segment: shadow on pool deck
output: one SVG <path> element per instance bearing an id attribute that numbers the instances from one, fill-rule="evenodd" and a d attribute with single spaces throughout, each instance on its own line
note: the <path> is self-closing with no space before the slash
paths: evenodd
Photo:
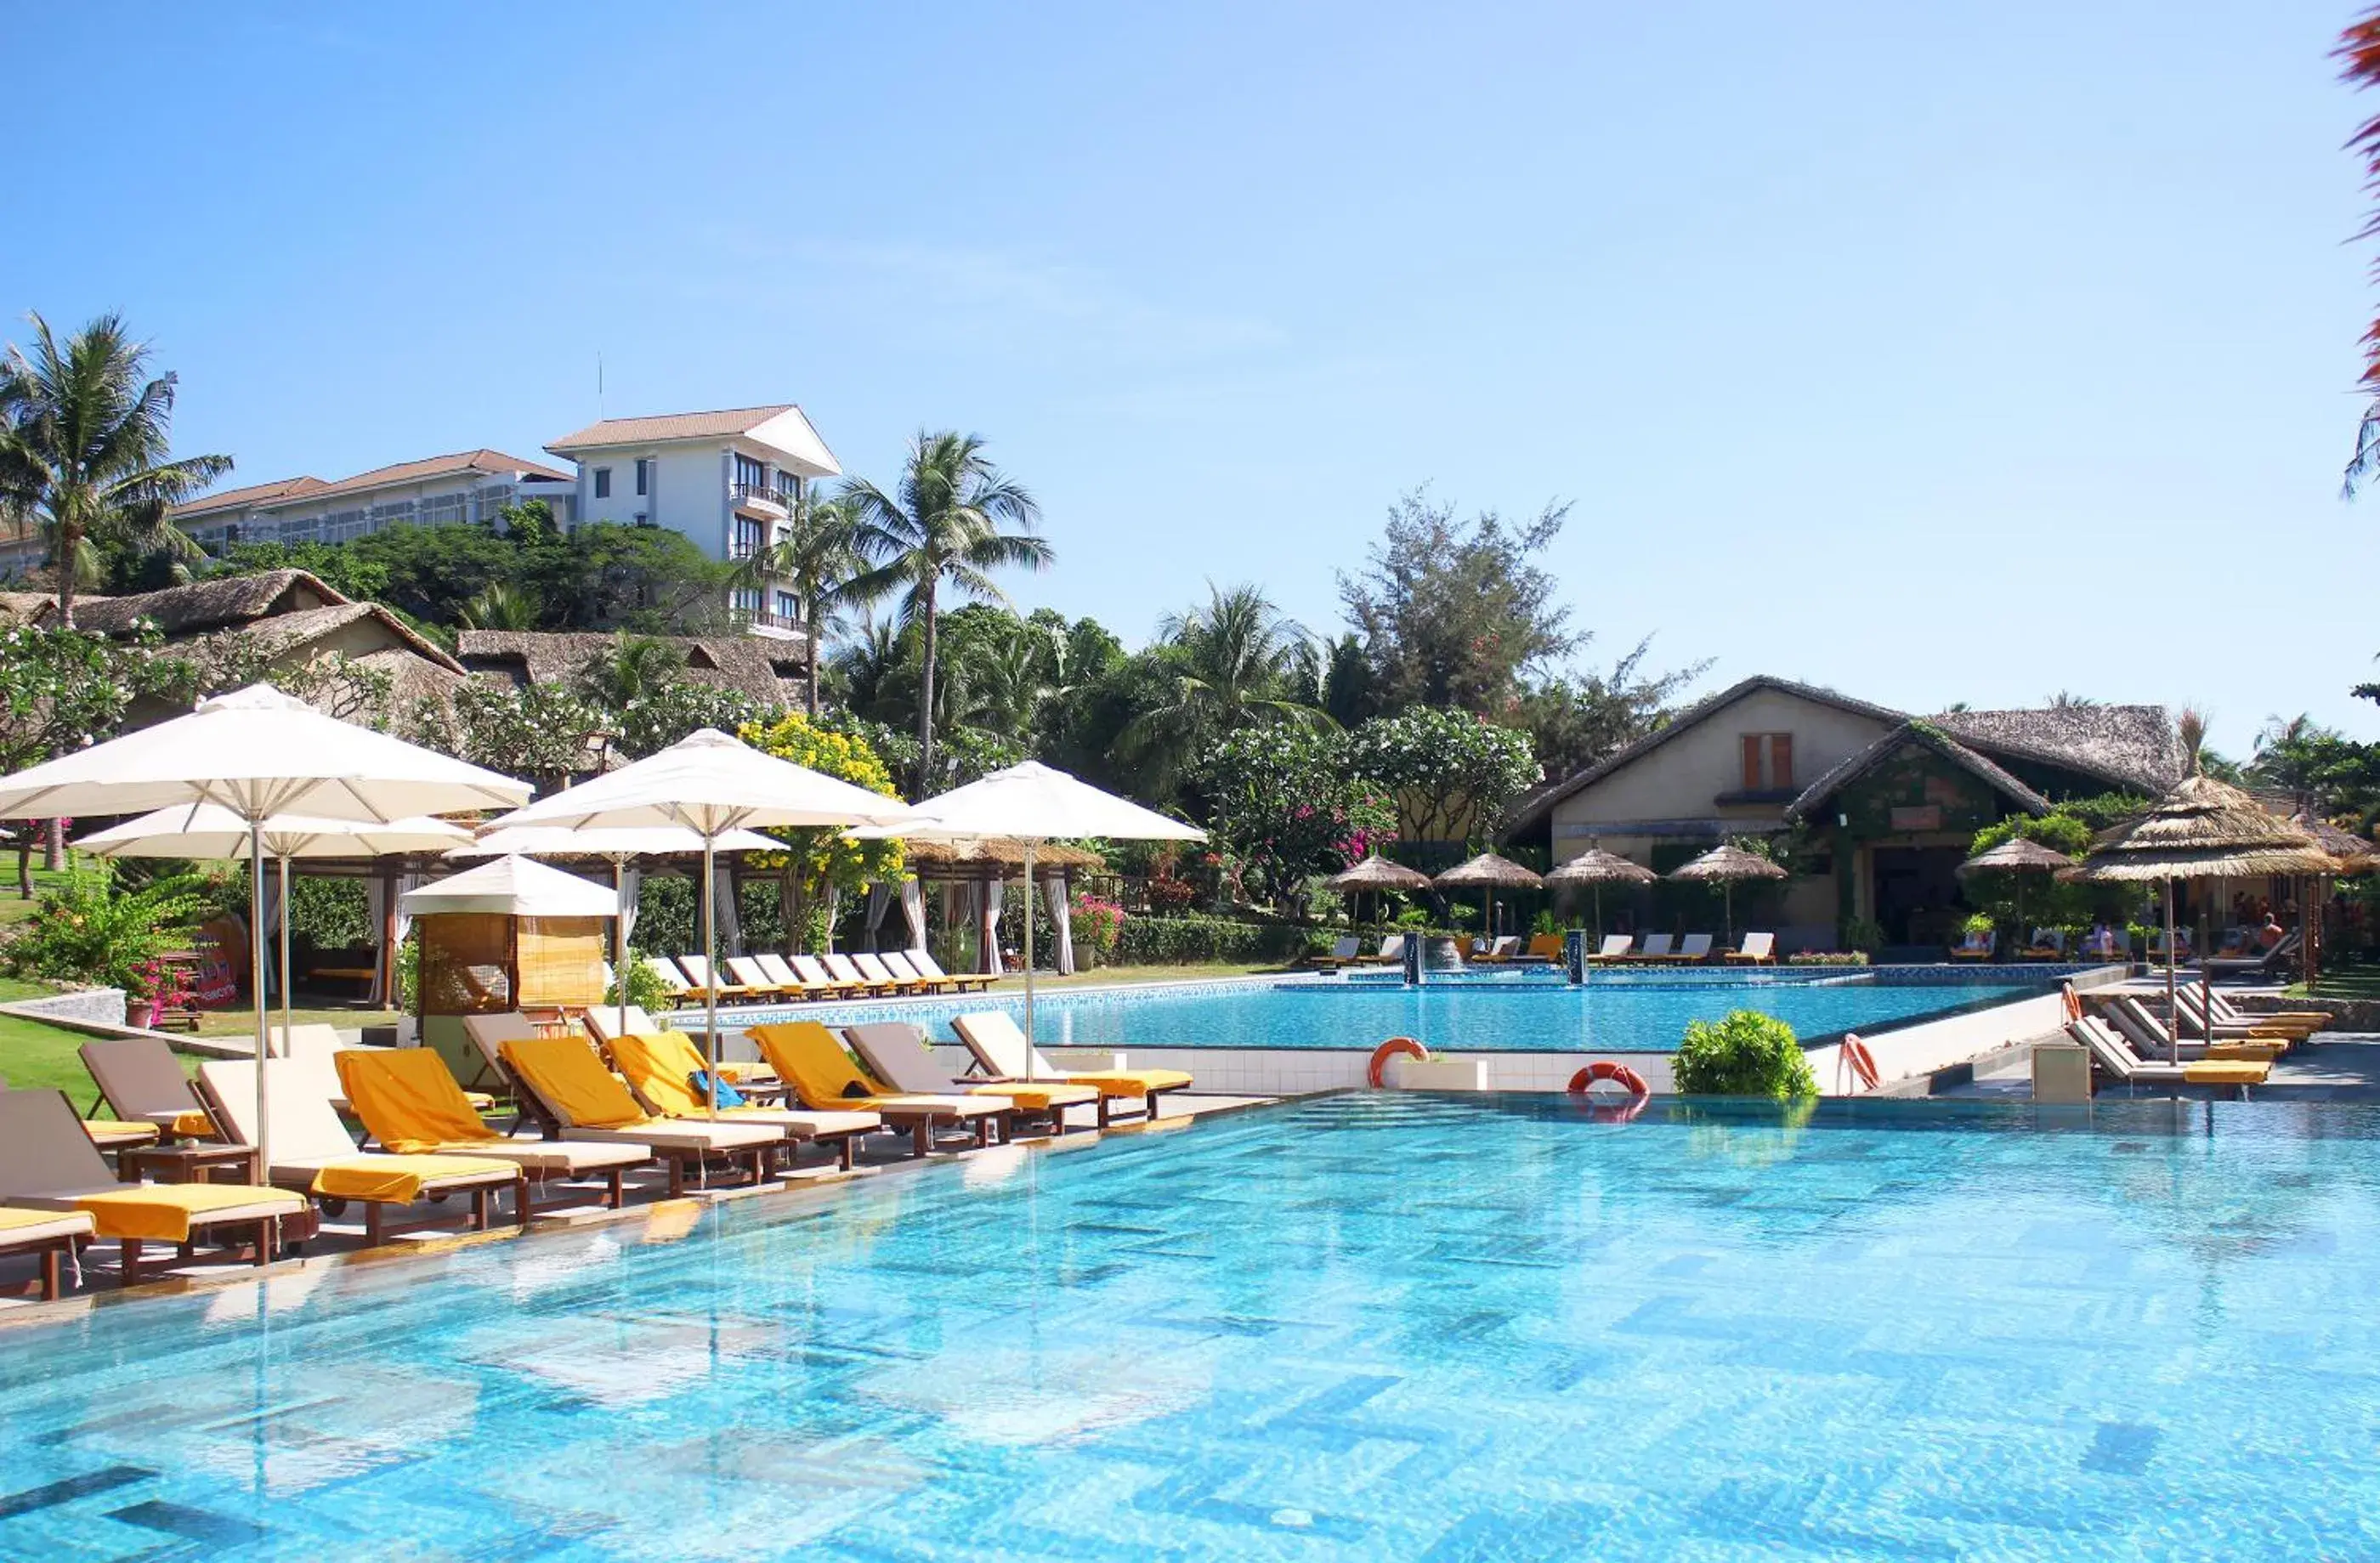
<path id="1" fill-rule="evenodd" d="M 2326 1033 L 2312 1045 L 2293 1048 L 2288 1056 L 2277 1061 L 2268 1083 L 2252 1090 L 2252 1099 L 2263 1101 L 2331 1101 L 2371 1104 L 2380 1103 L 2380 1033 Z M 1978 1063 L 1974 1080 L 1940 1094 L 1959 1097 L 2031 1100 L 2030 1057 L 2020 1048 Z"/>

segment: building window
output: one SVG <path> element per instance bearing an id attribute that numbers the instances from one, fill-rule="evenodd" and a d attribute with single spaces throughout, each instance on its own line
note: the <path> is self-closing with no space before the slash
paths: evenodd
<path id="1" fill-rule="evenodd" d="M 759 588 L 740 588 L 734 590 L 732 598 L 733 611 L 748 614 L 756 613 L 759 611 L 760 594 Z"/>
<path id="2" fill-rule="evenodd" d="M 796 620 L 798 616 L 797 603 L 793 593 L 780 590 L 775 595 L 775 616 L 782 622 L 789 624 Z"/>
<path id="3" fill-rule="evenodd" d="M 1747 733 L 1740 736 L 1743 786 L 1744 791 L 1786 790 L 1794 786 L 1792 739 L 1791 733 Z"/>
<path id="4" fill-rule="evenodd" d="M 766 463 L 737 453 L 735 457 L 735 484 L 740 489 L 748 491 L 766 490 Z"/>
<path id="5" fill-rule="evenodd" d="M 765 529 L 763 523 L 757 519 L 736 517 L 733 556 L 737 559 L 750 559 L 762 548 Z"/>
<path id="6" fill-rule="evenodd" d="M 649 491 L 649 470 L 650 464 L 649 458 L 638 458 L 635 462 L 635 493 L 638 496 L 646 496 Z"/>
<path id="7" fill-rule="evenodd" d="M 597 467 L 593 473 L 593 494 L 596 499 L 608 499 L 611 494 L 611 469 L 607 467 Z"/>

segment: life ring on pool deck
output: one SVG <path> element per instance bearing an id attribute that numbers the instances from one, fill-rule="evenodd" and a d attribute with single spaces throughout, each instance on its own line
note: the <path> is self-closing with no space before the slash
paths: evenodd
<path id="1" fill-rule="evenodd" d="M 1425 1060 L 1427 1052 L 1415 1039 L 1399 1036 L 1387 1040 L 1373 1050 L 1367 1065 L 1367 1081 L 1371 1088 L 1379 1089 L 1385 1086 L 1385 1070 L 1388 1060 L 1393 1057 L 1402 1056 Z"/>
<path id="2" fill-rule="evenodd" d="M 1569 1082 L 1568 1092 L 1577 1095 L 1589 1095 L 1595 1084 L 1607 1081 L 1619 1084 L 1633 1097 L 1642 1098 L 1649 1097 L 1649 1087 L 1642 1076 L 1626 1065 L 1605 1060 L 1597 1060 L 1577 1072 Z"/>
<path id="3" fill-rule="evenodd" d="M 1839 1061 L 1849 1069 L 1856 1085 L 1874 1091 L 1880 1084 L 1880 1072 L 1870 1048 L 1854 1034 L 1845 1034 L 1839 1047 Z"/>
<path id="4" fill-rule="evenodd" d="M 2070 979 L 2060 984 L 2060 994 L 2065 1018 L 2069 1024 L 2083 1019 L 2083 1008 Z"/>

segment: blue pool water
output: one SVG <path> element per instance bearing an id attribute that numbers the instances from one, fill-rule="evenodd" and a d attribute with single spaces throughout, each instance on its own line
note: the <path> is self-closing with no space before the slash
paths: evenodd
<path id="1" fill-rule="evenodd" d="M 2040 992 L 2037 983 L 1882 981 L 1870 975 L 1815 976 L 1788 970 L 1775 973 L 1670 973 L 1601 975 L 1577 987 L 1557 977 L 1509 975 L 1408 987 L 1395 981 L 1214 983 L 1050 994 L 1037 1000 L 1036 1034 L 1044 1045 L 1111 1048 L 1353 1048 L 1367 1052 L 1390 1036 L 1411 1036 L 1434 1050 L 1673 1052 L 1689 1020 L 1717 1018 L 1736 1008 L 1781 1016 L 1806 1040 L 1886 1026 Z M 942 1041 L 955 1041 L 952 1014 L 1000 1008 L 1022 1018 L 1022 996 L 1004 993 L 929 1003 L 811 1005 L 766 1012 L 767 1018 L 815 1018 L 835 1025 L 875 1017 L 909 1020 Z M 722 1024 L 751 1024 L 761 1013 L 747 1011 Z"/>
<path id="2" fill-rule="evenodd" d="M 2028 1108 L 1831 1103 L 1796 1127 L 1774 1111 L 1660 1104 L 1633 1122 L 1597 1121 L 1560 1099 L 1353 1095 L 1054 1154 L 1021 1150 L 651 1223 L 532 1238 L 96 1309 L 79 1322 L 0 1332 L 0 1557 L 140 1558 L 1542 1558 L 2350 1557 L 2380 1554 L 2380 1117 L 2338 1105 L 2127 1103 L 2099 1109 L 2095 1131 L 2034 1132 Z"/>

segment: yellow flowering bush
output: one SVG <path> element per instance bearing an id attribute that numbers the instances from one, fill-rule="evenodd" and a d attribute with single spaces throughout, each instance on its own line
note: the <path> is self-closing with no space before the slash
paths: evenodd
<path id="1" fill-rule="evenodd" d="M 737 733 L 744 742 L 775 757 L 889 797 L 899 796 L 888 769 L 864 738 L 831 730 L 795 711 L 772 722 L 746 723 Z M 897 841 L 853 841 L 838 830 L 807 829 L 771 831 L 796 847 L 793 854 L 755 854 L 754 862 L 775 871 L 792 863 L 806 898 L 831 884 L 851 892 L 870 882 L 898 878 L 904 867 L 903 843 Z"/>

